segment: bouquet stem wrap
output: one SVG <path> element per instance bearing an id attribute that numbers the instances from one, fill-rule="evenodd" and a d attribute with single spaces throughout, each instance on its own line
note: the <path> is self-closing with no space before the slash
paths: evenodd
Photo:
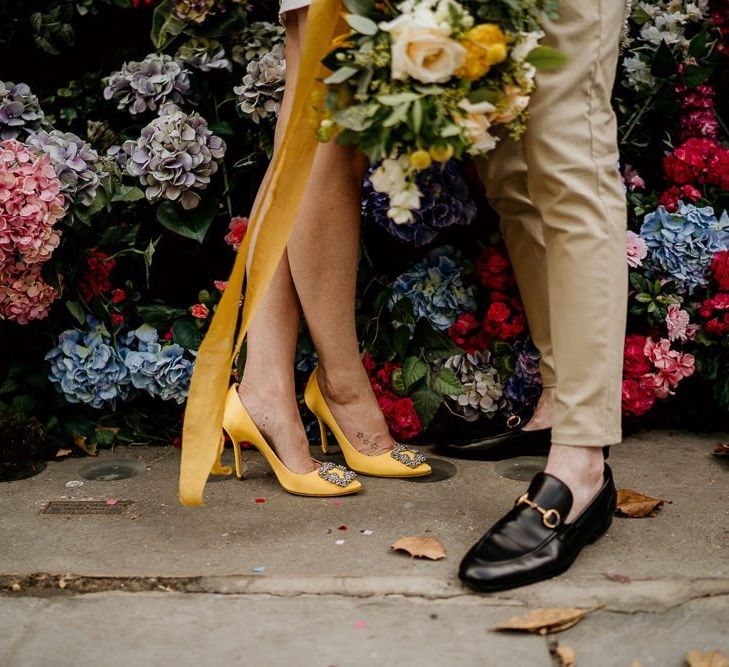
<path id="1" fill-rule="evenodd" d="M 184 506 L 204 505 L 203 494 L 208 475 L 230 473 L 220 464 L 222 420 L 231 367 L 255 312 L 283 255 L 299 206 L 317 146 L 316 125 L 307 119 L 312 110 L 307 108 L 316 79 L 327 75 L 321 61 L 329 50 L 339 24 L 341 0 L 313 0 L 310 9 L 290 119 L 279 149 L 273 159 L 271 177 L 265 190 L 259 198 L 259 205 L 251 214 L 248 232 L 238 252 L 225 290 L 215 311 L 208 331 L 200 347 L 192 376 L 184 419 L 179 487 L 180 500 Z M 245 300 L 236 339 L 236 326 L 244 277 L 246 281 Z"/>

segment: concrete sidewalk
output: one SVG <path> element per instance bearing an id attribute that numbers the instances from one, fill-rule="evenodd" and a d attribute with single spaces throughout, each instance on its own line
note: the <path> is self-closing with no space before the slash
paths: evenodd
<path id="1" fill-rule="evenodd" d="M 178 449 L 127 448 L 101 453 L 97 460 L 75 459 L 53 464 L 39 476 L 0 487 L 0 665 L 235 665 L 351 665 L 420 663 L 426 665 L 551 665 L 544 637 L 495 634 L 487 630 L 497 623 L 534 607 L 606 605 L 557 638 L 577 651 L 579 665 L 628 665 L 636 658 L 644 665 L 681 665 L 687 649 L 729 649 L 729 463 L 710 456 L 713 443 L 727 436 L 700 437 L 685 433 L 653 432 L 634 436 L 610 456 L 619 485 L 671 501 L 652 519 L 617 519 L 606 537 L 587 550 L 567 574 L 549 582 L 497 595 L 479 596 L 466 592 L 454 578 L 459 558 L 484 529 L 510 506 L 526 484 L 497 474 L 510 464 L 436 460 L 434 480 L 406 481 L 364 478 L 366 492 L 336 501 L 285 495 L 258 455 L 250 452 L 248 479 L 221 478 L 209 484 L 205 508 L 180 508 L 176 498 Z M 388 548 L 399 536 L 435 534 L 447 548 L 448 558 L 436 562 L 412 559 Z M 133 500 L 119 515 L 40 514 L 50 500 Z M 112 482 L 84 480 L 78 473 L 83 466 L 115 459 L 142 461 L 140 475 Z"/>

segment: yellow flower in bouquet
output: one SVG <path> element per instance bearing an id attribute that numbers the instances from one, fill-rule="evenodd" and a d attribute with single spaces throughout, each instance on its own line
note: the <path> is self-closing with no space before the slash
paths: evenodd
<path id="1" fill-rule="evenodd" d="M 507 37 L 497 24 L 481 24 L 469 29 L 461 43 L 467 52 L 465 62 L 456 72 L 456 76 L 471 81 L 475 81 L 485 76 L 493 65 L 503 62 L 507 56 Z"/>

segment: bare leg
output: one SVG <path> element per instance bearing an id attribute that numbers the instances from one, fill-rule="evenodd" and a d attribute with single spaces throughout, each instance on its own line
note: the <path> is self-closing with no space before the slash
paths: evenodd
<path id="1" fill-rule="evenodd" d="M 285 254 L 251 323 L 247 336 L 247 352 L 245 368 L 239 387 L 239 394 L 243 403 L 256 424 L 288 468 L 297 473 L 306 473 L 316 469 L 317 465 L 310 457 L 308 440 L 298 412 L 294 376 L 294 362 L 301 317 L 301 308 L 294 287 L 289 267 L 288 258 Z M 286 51 L 288 80 L 294 82 L 298 68 L 301 39 L 299 15 L 304 11 L 289 12 L 287 23 Z M 276 131 L 275 146 L 278 146 L 290 114 L 293 86 L 289 86 L 283 100 Z M 261 193 L 270 175 L 267 171 Z"/>

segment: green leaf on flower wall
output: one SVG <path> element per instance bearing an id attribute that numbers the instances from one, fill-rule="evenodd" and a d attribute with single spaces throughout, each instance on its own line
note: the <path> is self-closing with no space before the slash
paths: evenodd
<path id="1" fill-rule="evenodd" d="M 157 329 L 165 327 L 176 318 L 182 317 L 186 314 L 186 310 L 161 304 L 151 304 L 147 305 L 141 305 L 137 307 L 137 312 L 144 322 Z"/>
<path id="2" fill-rule="evenodd" d="M 76 301 L 67 301 L 66 306 L 69 311 L 74 318 L 82 325 L 85 323 L 85 312 L 80 304 Z"/>
<path id="3" fill-rule="evenodd" d="M 364 16 L 356 14 L 350 14 L 345 16 L 346 21 L 352 29 L 361 34 L 372 36 L 378 32 L 378 26 L 374 21 Z"/>
<path id="4" fill-rule="evenodd" d="M 202 243 L 211 224 L 219 210 L 217 199 L 212 198 L 204 200 L 198 207 L 191 210 L 183 210 L 172 202 L 166 201 L 159 205 L 156 212 L 157 220 L 166 228 L 184 237 L 192 239 Z"/>
<path id="5" fill-rule="evenodd" d="M 344 82 L 350 78 L 360 70 L 349 66 L 343 66 L 338 69 L 325 79 L 324 78 L 324 83 L 330 85 L 339 84 Z"/>
<path id="6" fill-rule="evenodd" d="M 111 200 L 113 202 L 131 202 L 138 201 L 145 198 L 145 194 L 139 187 L 122 185 L 113 193 Z"/>
<path id="7" fill-rule="evenodd" d="M 371 15 L 376 16 L 375 5 L 374 0 L 344 0 L 344 4 L 347 10 L 353 14 L 365 16 Z"/>
<path id="8" fill-rule="evenodd" d="M 407 390 L 409 388 L 425 376 L 428 371 L 428 367 L 422 360 L 414 356 L 412 356 L 405 359 L 402 368 L 402 377 Z"/>
<path id="9" fill-rule="evenodd" d="M 567 62 L 567 56 L 559 50 L 546 46 L 537 46 L 526 56 L 526 61 L 533 65 L 537 69 L 554 69 L 563 65 Z"/>
<path id="10" fill-rule="evenodd" d="M 152 24 L 150 38 L 156 49 L 161 50 L 171 43 L 186 27 L 186 22 L 173 14 L 172 7 L 172 0 L 163 0 L 155 9 L 152 20 Z"/>
<path id="11" fill-rule="evenodd" d="M 175 320 L 173 327 L 173 341 L 183 347 L 189 350 L 198 350 L 201 340 L 200 332 L 195 324 L 190 318 L 185 317 Z"/>
<path id="12" fill-rule="evenodd" d="M 424 429 L 428 427 L 438 411 L 443 401 L 442 397 L 437 393 L 429 389 L 422 389 L 413 393 L 411 397 L 416 411 Z"/>
<path id="13" fill-rule="evenodd" d="M 459 395 L 464 393 L 463 386 L 452 369 L 443 366 L 433 377 L 433 389 L 442 395 Z"/>

